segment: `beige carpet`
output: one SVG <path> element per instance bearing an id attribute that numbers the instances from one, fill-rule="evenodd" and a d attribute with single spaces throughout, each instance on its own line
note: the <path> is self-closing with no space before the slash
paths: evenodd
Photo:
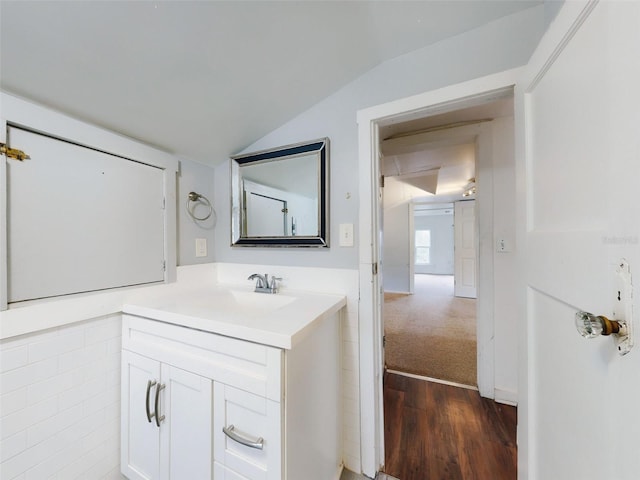
<path id="1" fill-rule="evenodd" d="M 476 299 L 457 298 L 453 296 L 453 277 L 437 275 L 416 275 L 414 295 L 385 293 L 384 316 L 386 341 L 385 358 L 387 368 L 400 371 L 454 382 L 473 386 L 477 386 L 476 337 Z"/>

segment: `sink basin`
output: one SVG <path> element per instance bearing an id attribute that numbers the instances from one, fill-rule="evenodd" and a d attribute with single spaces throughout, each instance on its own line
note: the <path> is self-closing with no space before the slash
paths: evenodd
<path id="1" fill-rule="evenodd" d="M 230 292 L 235 304 L 234 306 L 242 310 L 254 310 L 260 312 L 269 312 L 280 309 L 296 300 L 296 297 L 279 294 L 270 294 L 251 292 L 236 290 L 230 290 Z"/>
<path id="2" fill-rule="evenodd" d="M 166 299 L 162 306 L 163 310 L 172 310 L 190 308 L 193 314 L 207 317 L 211 316 L 220 319 L 231 319 L 235 321 L 242 318 L 251 319 L 258 319 L 287 306 L 296 301 L 299 297 L 290 295 L 256 293 L 252 291 L 239 289 L 222 289 L 202 291 L 186 299 L 182 297 Z"/>

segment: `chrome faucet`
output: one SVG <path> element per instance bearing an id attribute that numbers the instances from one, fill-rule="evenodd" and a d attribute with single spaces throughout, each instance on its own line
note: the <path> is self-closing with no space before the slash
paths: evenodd
<path id="1" fill-rule="evenodd" d="M 269 275 L 267 274 L 262 275 L 255 273 L 248 277 L 248 280 L 256 280 L 255 290 L 254 291 L 258 293 L 269 293 L 274 294 L 278 292 L 278 286 L 277 282 L 282 280 L 282 278 L 272 276 L 269 282 Z"/>

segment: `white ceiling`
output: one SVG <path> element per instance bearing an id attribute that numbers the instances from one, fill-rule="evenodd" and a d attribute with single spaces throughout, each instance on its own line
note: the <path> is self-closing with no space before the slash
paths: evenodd
<path id="1" fill-rule="evenodd" d="M 0 88 L 182 156 L 215 166 L 380 63 L 499 18 L 536 5 L 541 1 L 500 0 L 451 1 L 91 1 L 0 1 Z"/>
<path id="2" fill-rule="evenodd" d="M 452 134 L 457 126 L 472 123 L 480 123 L 502 117 L 513 115 L 514 102 L 512 94 L 483 104 L 421 118 L 412 118 L 406 121 L 401 120 L 380 128 L 381 146 L 383 156 L 381 169 L 385 178 L 393 177 L 385 191 L 385 206 L 391 206 L 410 201 L 416 202 L 449 201 L 459 199 L 471 179 L 475 177 L 475 135 Z M 421 174 L 425 178 L 433 178 L 433 171 L 437 171 L 436 188 L 419 188 L 415 181 L 406 181 L 407 176 L 413 179 Z"/>

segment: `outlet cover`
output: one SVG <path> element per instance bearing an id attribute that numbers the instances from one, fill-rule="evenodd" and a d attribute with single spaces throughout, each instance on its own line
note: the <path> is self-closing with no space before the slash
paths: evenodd
<path id="1" fill-rule="evenodd" d="M 205 238 L 196 238 L 195 241 L 195 256 L 198 257 L 206 257 L 207 255 L 207 239 Z"/>

